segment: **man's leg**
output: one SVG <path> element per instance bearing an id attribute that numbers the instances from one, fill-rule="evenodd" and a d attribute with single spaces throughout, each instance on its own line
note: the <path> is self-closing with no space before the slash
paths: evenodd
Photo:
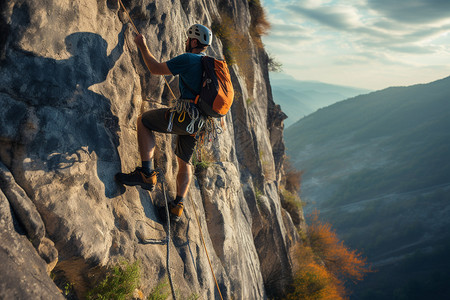
<path id="1" fill-rule="evenodd" d="M 149 161 L 153 160 L 153 157 L 156 143 L 155 142 L 155 137 L 152 131 L 147 128 L 142 122 L 142 116 L 139 116 L 137 122 L 137 136 L 140 155 L 142 161 Z"/>
<path id="2" fill-rule="evenodd" d="M 177 186 L 177 191 L 176 198 L 171 204 L 170 210 L 173 220 L 178 221 L 180 218 L 183 211 L 184 206 L 183 201 L 187 194 L 192 177 L 192 169 L 191 165 L 183 160 L 177 156 L 178 170 L 176 182 Z"/>
<path id="3" fill-rule="evenodd" d="M 185 198 L 188 192 L 188 190 L 192 177 L 192 166 L 177 156 L 178 168 L 177 178 L 176 182 L 177 186 L 177 196 L 182 197 L 180 198 Z"/>
<path id="4" fill-rule="evenodd" d="M 142 162 L 142 168 L 137 168 L 132 172 L 127 174 L 125 173 L 117 173 L 115 177 L 117 181 L 123 184 L 132 186 L 139 185 L 143 188 L 148 190 L 152 190 L 156 184 L 157 178 L 157 173 L 152 171 L 154 170 L 153 161 L 153 157 L 156 143 L 155 142 L 155 138 L 153 132 L 145 126 L 142 121 L 142 116 L 139 116 L 137 122 L 137 132 L 138 146 Z"/>

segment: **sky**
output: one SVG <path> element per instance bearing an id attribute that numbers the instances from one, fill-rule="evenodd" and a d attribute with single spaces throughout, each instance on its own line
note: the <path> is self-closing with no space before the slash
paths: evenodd
<path id="1" fill-rule="evenodd" d="M 285 0 L 260 0 L 272 25 L 268 35 L 262 38 L 268 53 L 284 66 L 282 71 L 300 80 L 309 80 L 373 90 L 378 90 L 392 86 L 407 86 L 420 83 L 427 83 L 450 76 L 450 0 L 299 0 L 295 1 Z"/>

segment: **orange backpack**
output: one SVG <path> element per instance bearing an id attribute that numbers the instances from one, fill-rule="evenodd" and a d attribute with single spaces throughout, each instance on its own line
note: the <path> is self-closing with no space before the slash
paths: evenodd
<path id="1" fill-rule="evenodd" d="M 201 61 L 202 65 L 202 84 L 200 94 L 196 97 L 194 102 L 205 115 L 218 118 L 225 116 L 229 110 L 233 102 L 234 94 L 234 90 L 231 81 L 229 70 L 225 61 L 219 60 L 208 56 L 204 56 Z M 194 91 L 185 84 L 192 93 Z"/>

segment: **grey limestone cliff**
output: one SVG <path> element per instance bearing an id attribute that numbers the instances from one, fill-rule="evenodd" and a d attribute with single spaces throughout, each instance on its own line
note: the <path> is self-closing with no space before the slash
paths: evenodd
<path id="1" fill-rule="evenodd" d="M 153 76 L 148 72 L 133 41 L 133 28 L 117 1 L 95 0 L 60 1 L 54 0 L 12 0 L 1 3 L 0 30 L 0 235 L 0 263 L 8 269 L 0 275 L 0 298 L 39 299 L 65 298 L 50 277 L 50 272 L 62 276 L 73 285 L 76 296 L 81 299 L 92 286 L 95 276 L 123 259 L 141 262 L 141 289 L 145 296 L 166 274 L 166 245 L 157 242 L 165 239 L 165 228 L 156 208 L 165 202 L 160 187 L 151 194 L 138 188 L 125 188 L 116 184 L 113 177 L 116 172 L 133 170 L 139 162 L 136 135 L 136 118 L 147 109 L 167 106 L 172 97 L 161 76 Z M 170 266 L 176 289 L 183 295 L 198 294 L 205 300 L 218 296 L 202 244 L 193 205 L 197 211 L 213 267 L 223 296 L 227 299 L 263 299 L 283 292 L 292 273 L 290 252 L 298 239 L 294 224 L 280 205 L 279 189 L 284 153 L 282 112 L 273 102 L 268 77 L 266 52 L 250 37 L 251 15 L 247 0 L 209 1 L 124 0 L 137 29 L 145 35 L 150 49 L 157 59 L 164 61 L 182 53 L 185 39 L 184 30 L 193 23 L 220 24 L 224 14 L 229 15 L 247 44 L 251 67 L 244 72 L 237 63 L 230 67 L 236 96 L 223 133 L 215 141 L 205 144 L 204 152 L 209 162 L 207 168 L 198 170 L 191 185 L 183 219 L 173 229 Z M 173 136 L 157 135 L 156 166 L 164 170 L 168 194 L 173 197 L 175 188 L 176 160 L 173 153 Z M 215 36 L 207 55 L 222 57 L 224 45 L 219 37 Z M 166 76 L 171 88 L 177 93 L 177 78 Z"/>

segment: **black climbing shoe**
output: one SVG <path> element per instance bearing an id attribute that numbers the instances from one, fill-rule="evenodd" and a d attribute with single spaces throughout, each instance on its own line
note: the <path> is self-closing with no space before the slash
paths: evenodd
<path id="1" fill-rule="evenodd" d="M 134 186 L 138 185 L 142 187 L 142 188 L 146 190 L 153 191 L 155 184 L 156 186 L 158 176 L 158 172 L 154 170 L 150 172 L 147 176 L 141 167 L 137 167 L 134 171 L 128 174 L 124 173 L 117 173 L 115 176 L 116 181 L 125 185 L 130 186 Z"/>
<path id="2" fill-rule="evenodd" d="M 169 205 L 170 211 L 170 216 L 173 221 L 179 221 L 183 212 L 183 210 L 184 206 L 182 202 L 177 203 L 179 204 L 174 205 L 172 201 Z"/>

